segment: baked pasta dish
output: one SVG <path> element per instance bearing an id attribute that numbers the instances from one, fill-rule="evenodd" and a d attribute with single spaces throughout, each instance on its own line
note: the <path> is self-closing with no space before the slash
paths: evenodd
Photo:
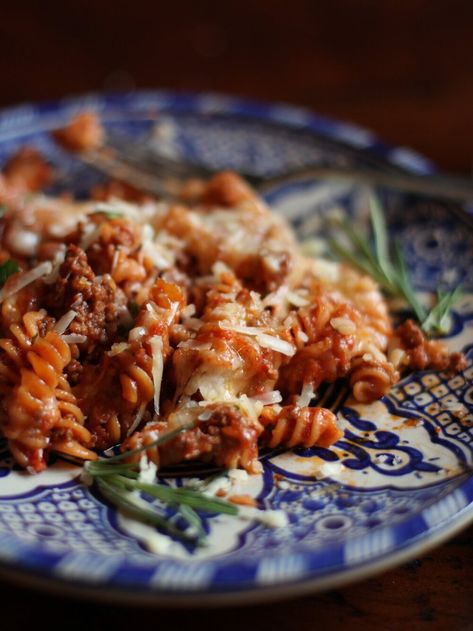
<path id="1" fill-rule="evenodd" d="M 150 445 L 146 456 L 160 468 L 192 460 L 257 474 L 261 469 L 259 454 L 268 447 L 329 446 L 343 434 L 331 410 L 311 405 L 322 385 L 342 379 L 358 402 L 372 402 L 386 394 L 404 371 L 424 369 L 455 370 L 462 365 L 462 356 L 448 353 L 442 342 L 428 340 L 411 319 L 393 329 L 387 305 L 374 280 L 346 265 L 305 257 L 290 226 L 269 208 L 237 174 L 223 171 L 208 181 L 192 181 L 184 185 L 180 198 L 172 203 L 155 200 L 115 181 L 92 190 L 88 200 L 77 201 L 70 196 L 50 197 L 40 192 L 50 182 L 50 168 L 35 150 L 25 148 L 8 160 L 0 177 L 0 281 L 0 429 L 17 464 L 33 473 L 43 471 L 53 453 L 81 460 L 95 460 L 100 452 L 115 445 L 126 451 Z M 62 131 L 62 142 L 75 150 L 97 140 L 86 125 Z M 156 437 L 185 425 L 186 429 L 164 444 L 156 445 Z"/>

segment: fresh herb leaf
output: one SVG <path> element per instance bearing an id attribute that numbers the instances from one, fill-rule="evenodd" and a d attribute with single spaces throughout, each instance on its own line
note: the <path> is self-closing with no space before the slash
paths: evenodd
<path id="1" fill-rule="evenodd" d="M 147 502 L 118 486 L 108 479 L 98 478 L 96 481 L 99 490 L 105 498 L 117 507 L 125 511 L 137 519 L 151 524 L 159 528 L 168 534 L 182 540 L 192 540 L 194 537 L 188 537 L 186 533 L 176 528 L 172 522 L 156 510 Z"/>
<path id="2" fill-rule="evenodd" d="M 128 309 L 133 318 L 136 318 L 140 310 L 140 307 L 136 301 L 130 300 L 128 304 Z"/>
<path id="3" fill-rule="evenodd" d="M 107 219 L 111 220 L 120 218 L 124 215 L 118 211 L 114 210 L 113 211 L 109 205 L 102 205 L 104 206 L 99 205 L 91 215 L 104 215 Z"/>
<path id="4" fill-rule="evenodd" d="M 9 276 L 19 271 L 19 266 L 17 262 L 11 259 L 7 259 L 7 260 L 0 264 L 0 288 L 4 285 Z"/>
<path id="5" fill-rule="evenodd" d="M 144 452 L 153 447 L 164 444 L 172 439 L 182 432 L 192 428 L 192 424 L 188 423 L 180 426 L 175 429 L 165 433 L 160 436 L 154 441 L 140 447 L 106 458 L 96 461 L 88 462 L 86 465 L 87 469 L 92 466 L 109 466 L 123 460 L 125 460 L 134 455 Z"/>
<path id="6" fill-rule="evenodd" d="M 117 507 L 125 510 L 137 518 L 157 526 L 166 532 L 179 538 L 200 541 L 206 536 L 198 511 L 232 515 L 238 515 L 238 507 L 224 500 L 208 495 L 194 488 L 184 487 L 175 488 L 158 482 L 154 483 L 145 482 L 140 479 L 139 467 L 136 463 L 124 462 L 129 457 L 167 442 L 193 425 L 187 424 L 165 434 L 149 444 L 111 457 L 89 462 L 84 466 L 86 472 L 97 485 L 100 492 Z M 189 526 L 188 531 L 181 531 L 163 514 L 159 512 L 153 504 L 140 497 L 140 493 L 164 504 L 175 508 Z"/>
<path id="7" fill-rule="evenodd" d="M 432 309 L 422 323 L 422 328 L 426 333 L 435 332 L 441 334 L 447 333 L 449 329 L 450 318 L 449 318 L 452 307 L 459 299 L 462 295 L 461 287 L 457 287 L 454 291 L 446 293 L 438 292 L 436 305 Z"/>
<path id="8" fill-rule="evenodd" d="M 189 526 L 194 532 L 199 540 L 205 539 L 206 533 L 204 529 L 202 520 L 198 513 L 194 509 L 188 505 L 181 504 L 178 509 L 180 516 L 186 521 Z"/>
<path id="9" fill-rule="evenodd" d="M 384 214 L 378 198 L 374 197 L 370 200 L 370 217 L 373 240 L 373 245 L 353 229 L 352 225 L 346 219 L 336 222 L 350 247 L 348 248 L 335 239 L 331 239 L 329 243 L 332 251 L 337 257 L 348 262 L 373 278 L 387 295 L 402 297 L 406 300 L 425 333 L 429 335 L 437 333 L 446 333 L 448 328 L 449 316 L 451 309 L 462 293 L 459 288 L 444 294 L 439 294 L 437 302 L 430 312 L 424 306 L 418 299 L 409 276 L 405 259 L 400 244 L 396 242 L 390 247 L 388 230 L 386 224 Z"/>
<path id="10" fill-rule="evenodd" d="M 416 295 L 410 279 L 405 261 L 400 244 L 396 240 L 395 245 L 395 256 L 397 276 L 398 295 L 402 296 L 411 307 L 418 321 L 421 322 L 427 317 L 427 312 L 424 306 L 421 304 Z"/>
<path id="11" fill-rule="evenodd" d="M 214 498 L 194 489 L 189 489 L 184 487 L 176 488 L 164 485 L 159 483 L 155 484 L 144 482 L 124 476 L 114 476 L 113 483 L 121 485 L 125 490 L 134 491 L 138 490 L 171 506 L 179 507 L 181 505 L 187 505 L 194 509 L 212 513 L 222 513 L 232 515 L 238 514 L 238 506 L 218 498 Z"/>
<path id="12" fill-rule="evenodd" d="M 395 287 L 396 283 L 395 272 L 390 258 L 387 229 L 383 212 L 380 205 L 378 198 L 372 197 L 370 200 L 370 217 L 373 230 L 375 251 L 376 256 L 375 260 L 377 261 L 379 269 L 389 282 L 389 286 Z"/>

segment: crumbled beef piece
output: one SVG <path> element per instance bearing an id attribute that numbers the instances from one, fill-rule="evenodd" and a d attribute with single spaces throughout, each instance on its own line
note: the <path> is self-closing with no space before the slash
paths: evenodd
<path id="1" fill-rule="evenodd" d="M 60 269 L 59 277 L 46 299 L 47 305 L 58 317 L 71 309 L 78 313 L 67 329 L 69 333 L 84 335 L 88 338 L 83 347 L 90 351 L 98 345 L 107 344 L 116 332 L 120 314 L 126 306 L 126 298 L 119 292 L 113 279 L 107 274 L 96 276 L 88 263 L 86 253 L 75 245 L 71 245 L 67 248 L 65 259 Z"/>
<path id="2" fill-rule="evenodd" d="M 426 339 L 422 331 L 413 321 L 409 319 L 396 330 L 396 334 L 400 341 L 403 348 L 406 352 L 409 360 L 409 367 L 414 370 L 421 370 L 430 369 L 452 373 L 458 372 L 466 367 L 466 361 L 464 355 L 460 353 L 450 353 L 445 345 L 440 341 L 430 340 Z"/>
<path id="3" fill-rule="evenodd" d="M 97 116 L 91 112 L 84 112 L 79 114 L 63 129 L 57 130 L 52 133 L 53 138 L 65 149 L 72 152 L 78 152 L 99 147 L 103 143 L 105 136 L 104 130 Z"/>
<path id="4" fill-rule="evenodd" d="M 259 471 L 257 440 L 262 428 L 249 419 L 235 406 L 225 403 L 218 403 L 205 407 L 206 412 L 211 416 L 206 420 L 198 421 L 195 427 L 180 434 L 166 444 L 164 449 L 154 447 L 147 451 L 148 457 L 162 466 L 170 465 L 184 461 L 195 460 L 212 463 L 227 468 L 243 467 L 250 471 L 255 472 Z M 168 430 L 166 421 L 148 424 L 143 431 L 133 434 L 122 446 L 123 451 L 146 445 L 155 440 L 159 434 Z"/>
<path id="5" fill-rule="evenodd" d="M 215 175 L 207 184 L 205 188 L 202 192 L 202 204 L 211 206 L 233 207 L 244 201 L 255 199 L 255 194 L 248 184 L 236 173 L 229 171 L 224 171 Z"/>

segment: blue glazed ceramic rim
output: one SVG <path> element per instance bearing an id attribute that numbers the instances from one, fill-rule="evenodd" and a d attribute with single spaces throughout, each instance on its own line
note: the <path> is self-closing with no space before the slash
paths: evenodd
<path id="1" fill-rule="evenodd" d="M 194 582 L 192 589 L 182 585 L 170 590 L 152 584 L 152 577 L 162 559 L 145 567 L 122 559 L 106 577 L 95 582 L 58 575 L 55 569 L 65 555 L 46 551 L 39 546 L 24 544 L 10 535 L 0 534 L 0 573 L 36 587 L 49 588 L 80 596 L 137 603 L 142 602 L 173 605 L 200 605 L 263 601 L 283 596 L 298 595 L 339 585 L 383 571 L 429 549 L 453 535 L 473 521 L 473 478 L 465 475 L 458 478 L 458 486 L 450 493 L 421 512 L 394 525 L 378 527 L 368 534 L 322 550 L 300 549 L 280 556 L 273 568 L 273 579 L 266 583 L 257 577 L 266 558 L 255 560 L 250 558 L 229 562 L 225 558 L 204 560 L 195 567 L 206 566 L 205 580 Z M 107 110 L 107 120 L 122 113 L 151 117 L 159 112 L 189 112 L 197 114 L 222 114 L 259 120 L 319 134 L 346 143 L 356 149 L 365 150 L 404 168 L 426 173 L 432 170 L 432 165 L 416 153 L 404 148 L 392 148 L 379 141 L 371 132 L 353 125 L 328 119 L 304 109 L 283 104 L 271 104 L 214 94 L 197 94 L 151 91 L 128 94 L 87 95 L 52 103 L 28 104 L 0 111 L 0 143 L 33 133 L 40 128 L 56 127 L 76 111 L 91 108 L 99 112 Z M 180 566 L 179 562 L 171 561 L 169 565 Z"/>

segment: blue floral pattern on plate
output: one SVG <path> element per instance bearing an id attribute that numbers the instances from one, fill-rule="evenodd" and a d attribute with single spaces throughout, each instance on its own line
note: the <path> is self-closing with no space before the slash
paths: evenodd
<path id="1" fill-rule="evenodd" d="M 80 481 L 80 469 L 58 460 L 43 474 L 33 477 L 15 469 L 4 445 L 0 445 L 0 569 L 40 577 L 74 590 L 93 588 L 95 596 L 169 603 L 262 600 L 283 593 L 300 593 L 333 585 L 386 568 L 449 536 L 473 517 L 473 482 L 467 472 L 472 465 L 473 415 L 473 295 L 466 293 L 455 309 L 448 345 L 454 350 L 465 349 L 469 366 L 460 374 L 452 376 L 423 372 L 407 376 L 381 401 L 369 406 L 345 398 L 338 414 L 346 434 L 332 449 L 297 449 L 292 452 L 273 451 L 263 455 L 264 475 L 251 477 L 245 488 L 261 507 L 284 510 L 290 519 L 287 527 L 276 529 L 223 516 L 208 516 L 209 546 L 194 551 L 175 542 L 159 556 L 148 550 L 150 531 L 116 512 Z M 62 175 L 62 184 L 83 195 L 100 177 L 56 147 L 47 134 L 81 109 L 94 109 L 107 124 L 138 137 L 152 131 L 162 152 L 187 156 L 216 168 L 234 168 L 268 174 L 316 162 L 325 164 L 362 163 L 382 158 L 409 169 L 425 173 L 433 167 L 410 150 L 387 148 L 367 130 L 324 119 L 299 108 L 248 102 L 221 96 L 146 92 L 129 95 L 93 95 L 52 104 L 26 105 L 0 113 L 0 163 L 23 143 L 33 144 L 45 153 Z M 417 290 L 426 292 L 461 282 L 466 291 L 473 289 L 473 231 L 470 219 L 442 205 L 392 193 L 385 198 L 390 226 L 404 244 Z M 308 181 L 270 191 L 266 199 L 291 220 L 303 239 L 323 235 L 323 214 L 340 208 L 362 224 L 366 219 L 366 189 L 350 185 Z"/>

